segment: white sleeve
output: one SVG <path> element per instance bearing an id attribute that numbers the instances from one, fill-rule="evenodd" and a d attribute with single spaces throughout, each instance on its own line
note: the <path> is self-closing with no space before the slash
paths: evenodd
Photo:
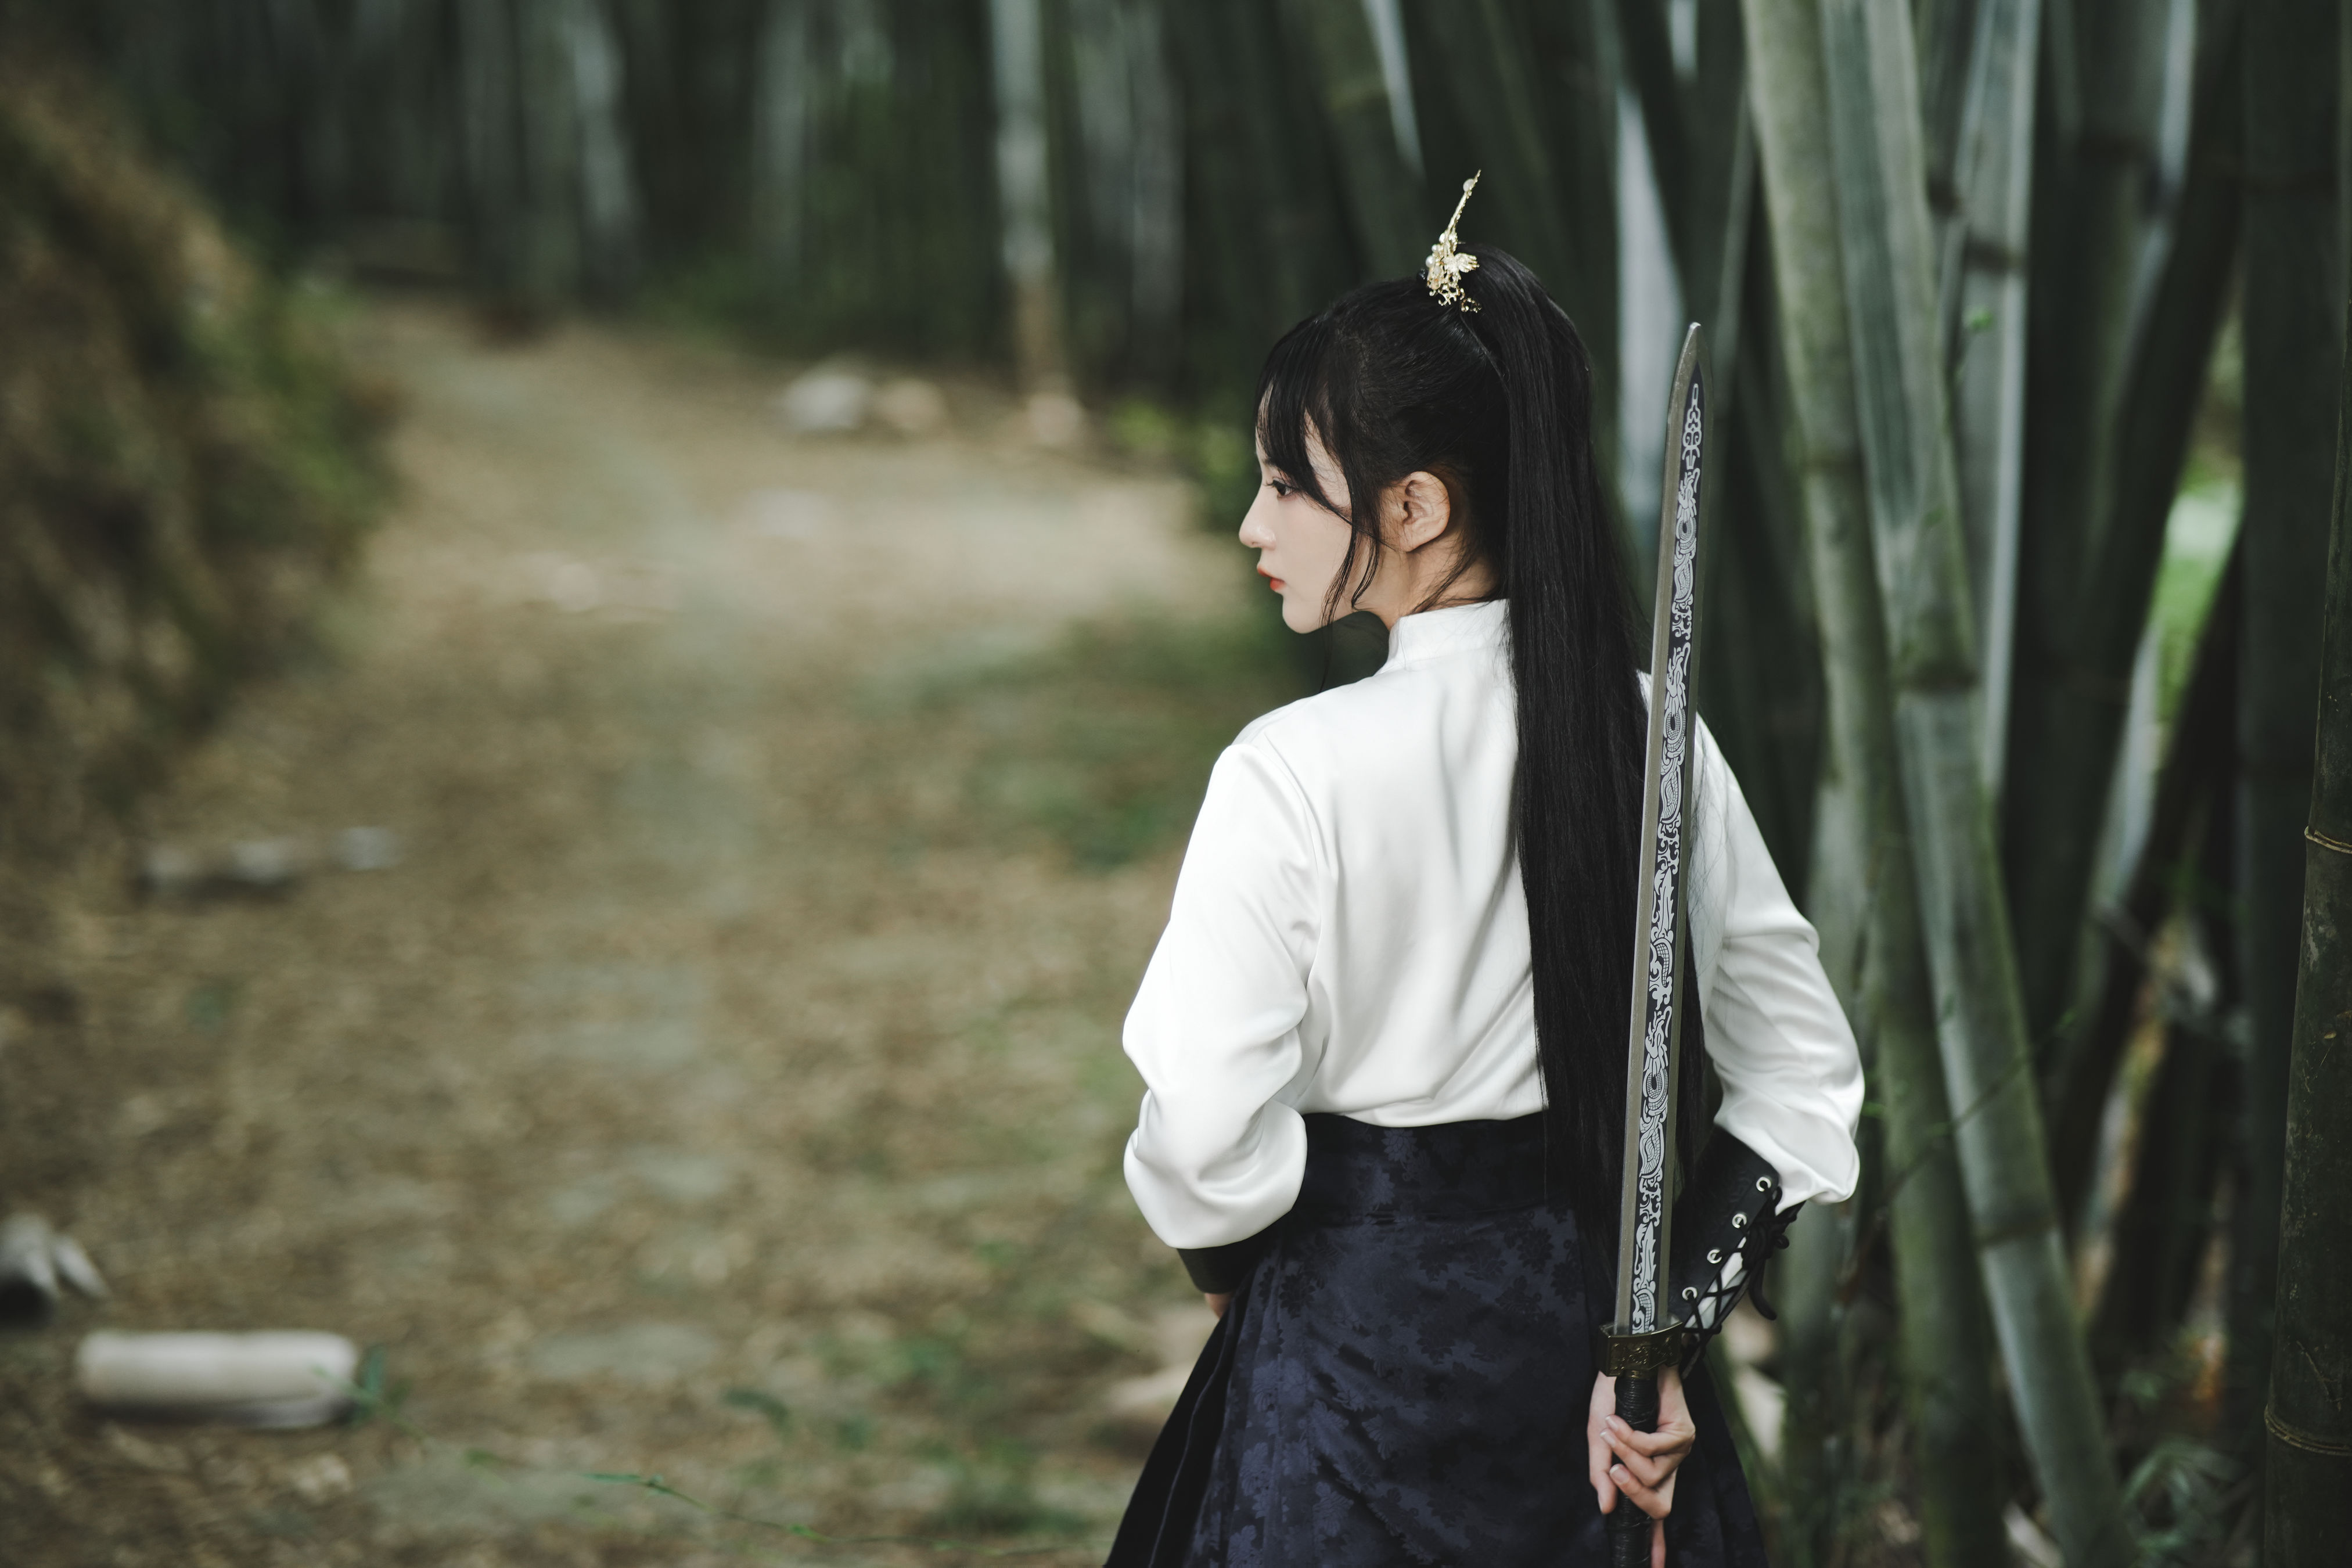
<path id="1" fill-rule="evenodd" d="M 1699 757 L 1700 831 L 1691 908 L 1707 1052 L 1725 1089 L 1716 1124 L 1752 1148 L 1780 1173 L 1784 1207 L 1812 1199 L 1843 1200 L 1859 1183 L 1859 1159 L 1853 1136 L 1864 1098 L 1864 1080 L 1853 1035 L 1818 957 L 1818 936 L 1790 899 L 1730 769 L 1702 728 Z"/>
<path id="2" fill-rule="evenodd" d="M 1287 768 L 1261 747 L 1244 741 L 1226 750 L 1214 768 L 1180 873 L 1170 919 L 1127 1018 L 1123 1046 L 1147 1084 L 1137 1127 L 1123 1163 L 1129 1188 L 1153 1232 L 1171 1247 L 1198 1249 L 1226 1245 L 1255 1235 L 1294 1206 L 1307 1161 L 1307 1132 L 1298 1112 L 1276 1100 L 1301 1068 L 1299 1026 L 1307 1005 L 1307 977 L 1316 949 L 1323 858 L 1306 797 Z"/>

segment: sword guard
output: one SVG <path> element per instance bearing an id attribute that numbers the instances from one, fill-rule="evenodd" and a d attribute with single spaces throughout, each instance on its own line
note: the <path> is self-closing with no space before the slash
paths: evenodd
<path id="1" fill-rule="evenodd" d="M 1691 1344 L 1692 1325 L 1677 1321 L 1662 1329 L 1637 1333 L 1607 1325 L 1595 1330 L 1595 1360 L 1598 1372 L 1614 1377 L 1654 1378 L 1660 1370 L 1681 1365 Z"/>

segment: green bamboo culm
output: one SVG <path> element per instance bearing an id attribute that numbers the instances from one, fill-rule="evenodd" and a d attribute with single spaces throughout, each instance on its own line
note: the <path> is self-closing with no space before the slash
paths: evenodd
<path id="1" fill-rule="evenodd" d="M 2118 453 L 2108 437 L 2126 389 L 2134 295 L 2149 216 L 2145 193 L 2154 167 L 2162 92 L 2168 7 L 2158 0 L 2083 0 L 2053 10 L 2043 73 L 2051 111 L 2036 174 L 2025 455 L 2006 784 L 2000 795 L 2004 860 L 2028 1028 L 2037 1051 L 2053 1050 L 2083 947 L 2084 919 L 2147 594 L 2126 613 L 2120 679 L 2086 610 L 2135 593 L 2128 579 L 2099 577 L 2093 569 L 2117 459 L 2143 463 L 2159 453 Z"/>
<path id="2" fill-rule="evenodd" d="M 2111 439 L 2119 458 L 2108 493 L 2108 515 L 2085 581 L 2091 587 L 2077 632 L 2083 663 L 2109 691 L 2128 686 L 2160 565 L 2167 523 L 2190 447 L 2191 430 L 2228 303 L 2238 250 L 2242 109 L 2240 11 L 2235 0 L 2202 0 L 2197 87 L 2184 182 L 2173 234 L 2132 359 Z M 2047 1063 L 2048 1131 L 2062 1220 L 2074 1224 L 2095 1180 L 2101 1126 L 2132 1022 L 2105 1006 L 2102 993 L 2137 988 L 2137 964 L 2110 942 L 2091 960 L 2097 970 L 2070 994 L 2083 1000 L 2082 1018 Z M 2079 708 L 2083 742 L 2098 742 L 2074 764 L 2110 776 L 2121 736 L 2121 709 L 2111 704 Z"/>
<path id="3" fill-rule="evenodd" d="M 1420 179 L 1399 145 L 1387 81 L 1370 20 L 1361 0 L 1295 0 L 1305 36 L 1313 51 L 1321 102 L 1336 146 L 1351 220 L 1362 251 L 1375 277 L 1395 277 L 1413 274 L 1435 230 Z"/>
<path id="4" fill-rule="evenodd" d="M 1978 748 L 1976 675 L 1963 536 L 1938 333 L 1933 230 L 1927 210 L 1911 16 L 1904 0 L 1822 0 L 1820 33 L 1857 412 L 1892 693 L 1896 745 L 1948 1093 L 1976 1242 L 2022 1436 L 2054 1531 L 2070 1564 L 2096 1568 L 2129 1562 L 2133 1551 L 2058 1232 L 2018 979 Z"/>
<path id="5" fill-rule="evenodd" d="M 1876 1095 L 1886 1106 L 1885 1163 L 1901 1322 L 1900 1357 L 1909 1412 L 1917 1435 L 1923 1548 L 1932 1568 L 2001 1563 L 2006 1553 L 2000 1508 L 1998 1403 L 1991 1383 L 1993 1346 L 1952 1142 L 1894 740 L 1893 703 L 1861 446 L 1817 15 L 1809 0 L 1748 0 L 1753 98 L 1780 289 L 1780 313 L 1804 488 L 1805 535 L 1821 634 L 1828 713 L 1808 906 L 1822 936 L 1824 964 L 1862 1035 Z M 1827 1555 L 1816 1536 L 1809 1556 Z"/>
<path id="6" fill-rule="evenodd" d="M 1745 31 L 1736 0 L 1703 0 L 1696 6 L 1695 70 L 1687 82 L 1677 74 L 1664 9 L 1645 0 L 1618 0 L 1616 10 L 1628 81 L 1639 101 L 1675 268 L 1690 316 L 1707 324 L 1727 447 L 1702 637 L 1712 646 L 1783 650 L 1780 658 L 1709 660 L 1701 665 L 1696 699 L 1735 770 L 1776 863 L 1791 869 L 1807 864 L 1819 744 L 1820 673 L 1813 660 L 1811 596 L 1802 559 L 1796 478 L 1790 469 L 1769 268 L 1756 206 L 1756 153 L 1746 100 Z"/>
<path id="7" fill-rule="evenodd" d="M 1578 327 L 1594 370 L 1593 444 L 1606 504 L 1615 507 L 1619 461 L 1618 278 L 1614 174 L 1617 100 L 1604 0 L 1539 4 L 1532 0 L 1405 0 L 1403 9 L 1416 81 L 1423 81 L 1432 112 L 1422 121 L 1432 195 L 1444 198 L 1427 232 L 1433 238 L 1461 178 L 1483 168 L 1482 193 L 1471 226 L 1480 238 L 1509 249 L 1536 271 Z M 1648 568 L 1635 559 L 1637 581 Z"/>
<path id="8" fill-rule="evenodd" d="M 1980 670 L 1981 742 L 1988 778 L 1997 778 L 2006 734 L 2011 651 L 2013 646 L 2021 489 L 2026 423 L 2027 289 L 2035 88 L 2042 20 L 2040 0 L 1985 0 L 1974 8 L 1972 37 L 1958 38 L 1969 6 L 1948 0 L 1934 11 L 1939 68 L 1922 74 L 1931 142 L 1949 139 L 1930 175 L 1931 194 L 1949 183 L 1956 205 L 1938 234 L 1938 319 L 1949 350 L 1955 448 L 1967 536 Z"/>
<path id="9" fill-rule="evenodd" d="M 1769 224 L 1807 553 L 1819 560 L 1824 538 L 1862 534 L 1867 526 L 1831 189 L 1816 15 L 1811 0 L 1745 0 L 1750 96 Z M 1780 1443 L 1785 1498 L 1780 1549 L 1800 1568 L 1834 1562 L 1840 1535 L 1853 1510 L 1847 1435 L 1854 1423 L 1838 1285 L 1853 1250 L 1857 1203 L 1837 1206 L 1811 1205 L 1793 1228 L 1780 1285 L 1781 1373 L 1789 1395 Z M 1837 745 L 1853 686 L 1824 671 L 1828 710 L 1805 907 L 1821 937 L 1822 960 L 1866 1047 L 1874 1035 L 1856 994 L 1869 910 L 1865 804 Z M 1833 599 L 1815 605 L 1824 666 L 1839 658 L 1846 643 L 1835 623 L 1843 604 Z"/>
<path id="10" fill-rule="evenodd" d="M 2352 1142 L 2344 1110 L 2352 1100 L 2352 353 L 2346 353 L 2341 379 L 2333 511 L 2328 551 L 2314 787 L 2306 832 L 2303 933 L 2288 1084 L 2275 1334 L 2265 1414 L 2264 1568 L 2315 1568 L 2340 1562 L 2352 1531 L 2352 1415 L 2342 1393 L 2352 1381 Z"/>
<path id="11" fill-rule="evenodd" d="M 2252 1041 L 2244 1069 L 2242 1202 L 2233 1223 L 2225 1437 L 2257 1463 L 2267 1449 L 2259 1415 L 2272 1363 L 2287 1082 L 2304 894 L 2304 825 L 2308 822 L 2335 432 L 2334 400 L 2342 305 L 2336 176 L 2338 8 L 2335 0 L 2250 0 L 2244 12 L 2243 407 L 2245 615 L 2239 707 L 2240 946 Z"/>

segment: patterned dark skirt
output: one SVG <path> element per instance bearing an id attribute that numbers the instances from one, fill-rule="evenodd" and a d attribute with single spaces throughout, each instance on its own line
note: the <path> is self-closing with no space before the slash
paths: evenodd
<path id="1" fill-rule="evenodd" d="M 1108 1559 L 1108 1568 L 1377 1568 L 1414 1563 L 1529 1568 L 1607 1562 L 1603 1521 L 1587 1478 L 1584 1425 L 1592 1382 L 1591 1328 L 1609 1312 L 1608 1260 L 1589 1257 L 1568 1211 L 1545 1200 L 1540 1118 L 1386 1130 L 1332 1115 L 1313 1115 L 1301 1196 L 1234 1296 L 1147 1463 Z M 1703 1371 L 1685 1384 L 1698 1441 L 1680 1469 L 1667 1541 L 1672 1568 L 1765 1568 L 1763 1543 L 1726 1422 Z"/>

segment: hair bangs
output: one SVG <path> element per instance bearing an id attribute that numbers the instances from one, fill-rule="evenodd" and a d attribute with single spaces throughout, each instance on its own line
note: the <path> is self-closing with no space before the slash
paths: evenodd
<path id="1" fill-rule="evenodd" d="M 1305 493 L 1336 515 L 1346 517 L 1349 510 L 1325 492 L 1312 460 L 1311 437 L 1319 437 L 1328 450 L 1336 450 L 1332 405 L 1328 381 L 1328 365 L 1337 346 L 1337 332 L 1328 313 L 1302 322 L 1275 345 L 1261 374 L 1255 397 L 1256 438 L 1266 463 Z"/>

